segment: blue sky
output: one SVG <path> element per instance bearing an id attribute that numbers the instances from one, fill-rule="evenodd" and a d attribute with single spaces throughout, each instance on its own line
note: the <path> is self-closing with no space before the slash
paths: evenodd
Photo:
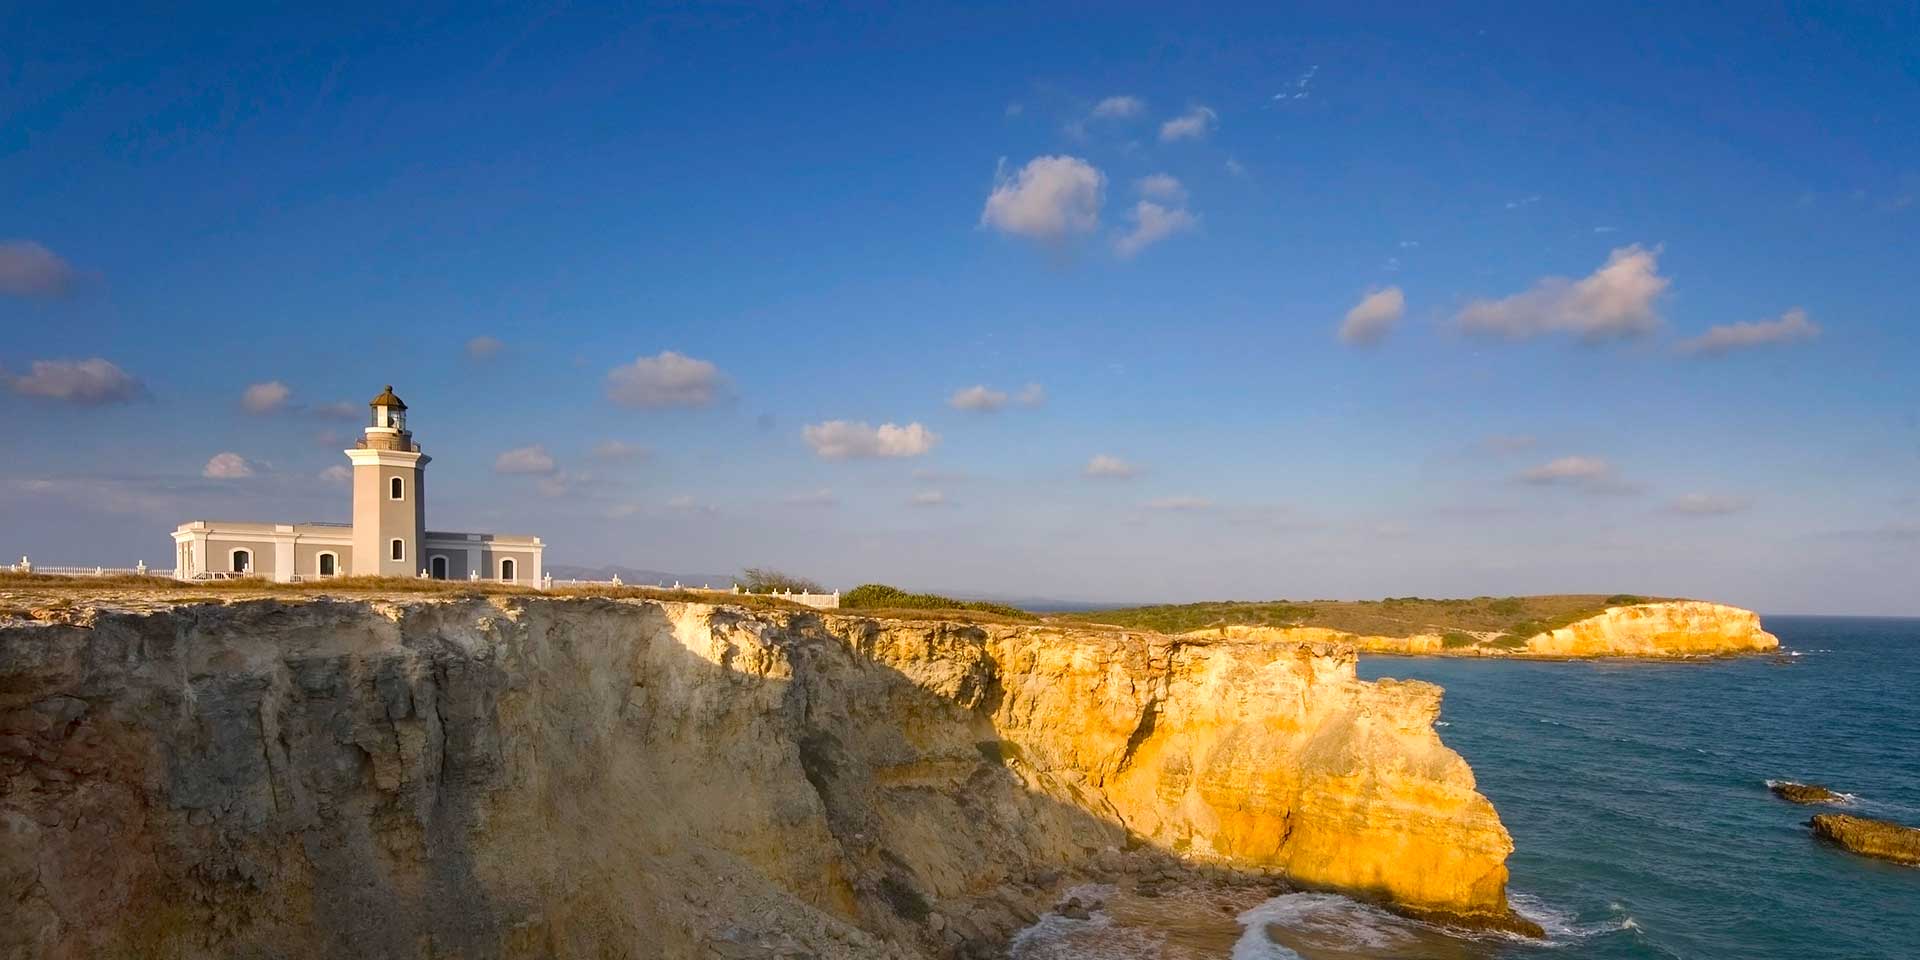
<path id="1" fill-rule="evenodd" d="M 1110 600 L 1626 591 L 1711 597 L 1771 611 L 1920 613 L 1920 317 L 1920 13 L 1902 6 L 1726 12 L 1705 7 L 1196 9 L 913 5 L 852 10 L 702 6 L 283 11 L 242 7 L 92 16 L 67 4 L 8 7 L 0 25 L 0 442 L 0 550 L 50 563 L 162 562 L 183 519 L 345 519 L 340 452 L 383 383 L 396 385 L 430 454 L 431 526 L 542 534 L 550 561 L 720 572 L 771 564 L 828 581 Z"/>

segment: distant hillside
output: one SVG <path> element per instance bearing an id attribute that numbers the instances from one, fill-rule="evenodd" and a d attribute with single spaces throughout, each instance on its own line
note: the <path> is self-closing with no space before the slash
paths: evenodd
<path id="1" fill-rule="evenodd" d="M 1392 598 L 1376 601 L 1317 601 L 1221 602 L 1147 606 L 1062 614 L 1057 619 L 1091 622 L 1168 633 L 1181 633 L 1212 627 L 1241 625 L 1278 627 L 1301 626 L 1323 627 L 1355 634 L 1404 638 L 1419 633 L 1485 633 L 1524 637 L 1563 626 L 1613 607 L 1665 598 L 1596 594 L 1456 599 Z"/>
<path id="2" fill-rule="evenodd" d="M 616 565 L 593 567 L 565 564 L 546 564 L 544 570 L 556 579 L 608 580 L 617 575 L 625 584 L 670 586 L 677 582 L 684 586 L 724 588 L 735 583 L 735 574 L 697 574 L 675 573 Z"/>

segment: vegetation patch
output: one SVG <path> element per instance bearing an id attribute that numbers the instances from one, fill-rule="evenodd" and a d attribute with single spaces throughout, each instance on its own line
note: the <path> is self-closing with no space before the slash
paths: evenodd
<path id="1" fill-rule="evenodd" d="M 864 584 L 846 592 L 841 598 L 841 610 L 930 611 L 956 610 L 984 613 L 1025 621 L 1039 619 L 1031 613 L 1009 605 L 982 601 L 964 601 L 933 594 L 910 593 L 885 584 Z"/>
<path id="2" fill-rule="evenodd" d="M 1472 635 L 1511 634 L 1525 637 L 1559 628 L 1603 612 L 1610 607 L 1656 600 L 1628 595 L 1581 594 L 1516 597 L 1482 597 L 1445 599 L 1398 597 L 1375 601 L 1334 601 L 1210 602 L 1189 604 L 1144 606 L 1058 615 L 1056 619 L 1178 634 L 1222 626 L 1321 627 L 1358 635 L 1402 638 L 1420 634 L 1440 634 L 1446 647 L 1474 644 Z M 1451 635 L 1466 635 L 1466 641 L 1451 639 Z"/>
<path id="3" fill-rule="evenodd" d="M 1449 631 L 1442 635 L 1442 646 L 1447 649 L 1458 649 L 1471 646 L 1476 642 L 1476 638 L 1471 635 L 1457 631 Z"/>

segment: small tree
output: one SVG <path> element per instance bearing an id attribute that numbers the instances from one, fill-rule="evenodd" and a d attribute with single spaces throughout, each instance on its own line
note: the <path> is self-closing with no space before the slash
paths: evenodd
<path id="1" fill-rule="evenodd" d="M 792 575 L 774 569 L 749 567 L 743 570 L 738 579 L 739 585 L 750 593 L 781 592 L 812 593 L 816 594 L 829 592 L 820 583 L 806 578 Z"/>

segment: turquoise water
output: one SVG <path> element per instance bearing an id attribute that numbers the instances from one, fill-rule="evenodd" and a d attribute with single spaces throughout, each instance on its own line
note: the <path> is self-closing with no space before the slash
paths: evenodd
<path id="1" fill-rule="evenodd" d="M 1014 946 L 1015 960 L 1377 960 L 1707 960 L 1920 958 L 1920 870 L 1861 858 L 1811 839 L 1805 823 L 1819 809 L 1777 801 L 1766 789 L 1767 779 L 1811 780 L 1854 795 L 1849 811 L 1920 825 L 1920 620 L 1772 617 L 1765 624 L 1782 639 L 1783 655 L 1687 663 L 1478 661 L 1363 656 L 1361 676 L 1429 679 L 1446 687 L 1440 735 L 1467 758 L 1514 838 L 1509 898 L 1551 934 L 1547 942 L 1462 937 L 1329 894 L 1290 894 L 1259 902 L 1201 889 L 1143 901 L 1118 889 L 1087 889 L 1106 905 L 1086 922 L 1048 916 Z"/>
<path id="2" fill-rule="evenodd" d="M 1804 822 L 1819 809 L 1786 804 L 1765 791 L 1768 778 L 1817 782 L 1857 796 L 1852 812 L 1920 824 L 1920 620 L 1767 617 L 1788 656 L 1671 664 L 1632 662 L 1477 662 L 1363 657 L 1361 675 L 1425 679 L 1445 686 L 1442 738 L 1466 757 L 1515 840 L 1510 886 L 1523 907 L 1557 916 L 1558 943 L 1552 947 L 1488 944 L 1487 956 L 1581 958 L 1908 958 L 1920 956 L 1920 870 L 1860 858 L 1810 839 Z"/>

